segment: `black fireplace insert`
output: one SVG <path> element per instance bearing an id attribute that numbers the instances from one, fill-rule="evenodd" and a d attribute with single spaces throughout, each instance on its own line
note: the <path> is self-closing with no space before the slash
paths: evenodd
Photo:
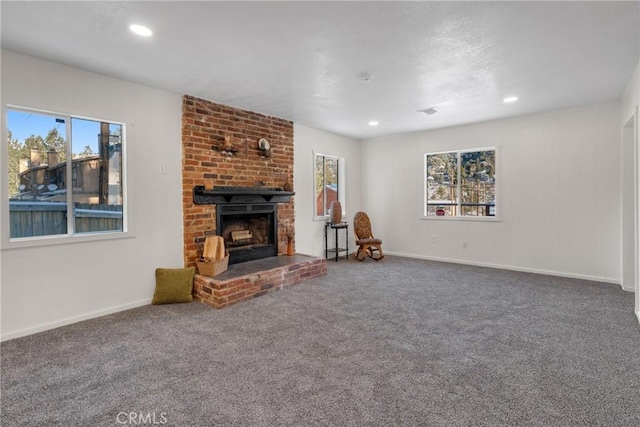
<path id="1" fill-rule="evenodd" d="M 216 234 L 222 236 L 225 242 L 225 246 L 229 251 L 229 265 L 278 255 L 278 230 L 277 203 L 287 203 L 295 193 L 285 191 L 279 188 L 261 187 L 215 187 L 211 190 L 207 190 L 202 186 L 195 186 L 193 192 L 194 204 L 216 204 Z"/>

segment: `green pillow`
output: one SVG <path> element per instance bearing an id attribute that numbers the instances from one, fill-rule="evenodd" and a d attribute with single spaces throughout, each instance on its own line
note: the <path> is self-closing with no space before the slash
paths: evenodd
<path id="1" fill-rule="evenodd" d="M 189 267 L 187 268 L 179 268 L 173 269 L 161 268 L 157 268 L 155 272 L 156 280 L 156 285 L 152 305 L 163 304 L 191 302 L 193 299 L 192 295 L 193 281 L 195 273 L 195 267 Z"/>

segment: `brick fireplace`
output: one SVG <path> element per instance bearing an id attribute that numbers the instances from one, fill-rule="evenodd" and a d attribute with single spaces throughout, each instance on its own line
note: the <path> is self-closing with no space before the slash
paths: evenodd
<path id="1" fill-rule="evenodd" d="M 198 246 L 207 236 L 222 235 L 230 254 L 228 271 L 214 277 L 195 275 L 193 295 L 195 299 L 216 308 L 221 308 L 296 284 L 326 274 L 326 259 L 297 254 L 293 256 L 274 256 L 285 254 L 287 250 L 286 229 L 294 230 L 294 192 L 285 189 L 285 184 L 293 182 L 293 122 L 214 103 L 186 95 L 183 98 L 182 132 L 183 154 L 182 164 L 184 241 L 184 266 L 195 266 L 198 255 Z M 258 142 L 263 138 L 269 142 L 270 151 Z"/>
<path id="2" fill-rule="evenodd" d="M 194 187 L 201 186 L 208 190 L 233 187 L 237 188 L 282 189 L 287 182 L 293 182 L 293 122 L 223 105 L 191 96 L 184 95 L 182 107 L 183 180 L 184 260 L 185 266 L 194 266 L 197 257 L 198 243 L 208 236 L 217 235 L 217 211 L 224 204 L 210 203 L 194 204 Z M 270 233 L 273 240 L 273 251 L 275 255 L 286 253 L 287 240 L 285 233 L 286 227 L 294 227 L 294 201 L 292 197 L 274 205 L 275 228 L 266 230 L 268 239 Z M 261 149 L 258 142 L 263 137 L 269 142 L 270 150 Z M 265 225 L 253 224 L 260 229 Z"/>

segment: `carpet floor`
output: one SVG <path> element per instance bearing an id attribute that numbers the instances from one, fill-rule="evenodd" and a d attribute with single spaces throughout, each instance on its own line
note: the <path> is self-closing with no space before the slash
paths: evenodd
<path id="1" fill-rule="evenodd" d="M 125 425 L 220 426 L 640 426 L 640 329 L 633 313 L 633 295 L 611 284 L 387 256 L 382 262 L 329 261 L 328 275 L 218 311 L 199 303 L 142 307 L 1 343 L 1 426 L 112 426 Z"/>

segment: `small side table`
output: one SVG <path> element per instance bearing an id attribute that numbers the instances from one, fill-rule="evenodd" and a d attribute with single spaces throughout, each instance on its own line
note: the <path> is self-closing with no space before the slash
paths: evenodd
<path id="1" fill-rule="evenodd" d="M 346 222 L 337 223 L 327 222 L 325 225 L 325 258 L 329 259 L 329 253 L 335 253 L 335 261 L 337 262 L 339 258 L 339 254 L 344 251 L 345 255 L 345 259 L 348 259 L 348 223 Z M 335 245 L 332 249 L 328 247 L 328 230 L 333 228 L 335 236 Z M 339 230 L 345 229 L 345 247 L 343 248 L 339 247 Z"/>

